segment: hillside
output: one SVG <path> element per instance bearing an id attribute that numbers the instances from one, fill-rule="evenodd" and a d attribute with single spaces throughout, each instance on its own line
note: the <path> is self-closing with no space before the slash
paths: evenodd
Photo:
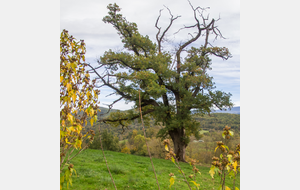
<path id="1" fill-rule="evenodd" d="M 218 110 L 212 111 L 215 113 L 225 113 L 236 114 L 240 114 L 240 106 L 236 107 L 234 107 L 230 109 L 225 111 Z"/>
<path id="2" fill-rule="evenodd" d="M 109 114 L 109 113 L 119 111 L 118 109 L 112 109 L 109 111 L 111 112 L 107 113 L 109 109 L 104 107 L 99 107 L 99 108 L 101 111 L 102 112 L 98 112 L 97 117 L 99 118 L 103 118 L 108 116 Z"/>
<path id="3" fill-rule="evenodd" d="M 239 131 L 240 129 L 240 114 L 222 113 L 213 113 L 209 115 L 205 115 L 202 117 L 198 116 L 194 116 L 196 117 L 196 120 L 200 121 L 201 125 L 201 128 L 209 130 L 210 129 L 221 130 L 227 125 L 233 129 Z"/>

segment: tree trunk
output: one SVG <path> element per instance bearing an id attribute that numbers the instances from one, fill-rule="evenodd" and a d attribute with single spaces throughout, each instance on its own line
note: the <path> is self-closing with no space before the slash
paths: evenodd
<path id="1" fill-rule="evenodd" d="M 174 148 L 175 149 L 174 152 L 176 154 L 176 158 L 179 160 L 177 161 L 186 162 L 185 157 L 185 151 L 187 146 L 188 145 L 184 142 L 183 137 L 185 137 L 184 129 L 182 128 L 177 128 L 169 132 L 170 137 L 171 136 L 173 142 Z"/>

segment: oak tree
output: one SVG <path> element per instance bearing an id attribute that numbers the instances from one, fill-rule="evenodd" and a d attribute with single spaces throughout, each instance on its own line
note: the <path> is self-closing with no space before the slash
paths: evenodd
<path id="1" fill-rule="evenodd" d="M 139 90 L 141 94 L 141 104 L 143 117 L 151 117 L 155 119 L 156 123 L 162 123 L 164 127 L 158 132 L 158 137 L 165 138 L 169 135 L 173 142 L 176 156 L 179 161 L 185 161 L 185 150 L 189 142 L 189 136 L 193 135 L 197 138 L 199 138 L 200 123 L 192 117 L 193 113 L 205 114 L 210 113 L 213 106 L 223 109 L 232 107 L 233 105 L 230 99 L 231 94 L 216 90 L 212 78 L 207 71 L 211 69 L 212 61 L 210 57 L 215 56 L 226 60 L 232 56 L 226 47 L 214 47 L 209 41 L 209 37 L 220 38 L 224 38 L 215 23 L 220 19 L 210 19 L 203 14 L 206 9 L 199 7 L 194 7 L 189 1 L 195 24 L 190 26 L 185 26 L 178 30 L 192 29 L 196 30 L 194 34 L 190 34 L 189 39 L 175 47 L 175 53 L 171 53 L 163 49 L 166 39 L 166 35 L 173 24 L 180 16 L 174 17 L 169 8 L 166 7 L 170 15 L 170 21 L 167 27 L 163 30 L 159 25 L 162 10 L 160 10 L 155 26 L 158 31 L 156 35 L 156 42 L 151 41 L 147 35 L 145 36 L 139 33 L 136 23 L 127 21 L 120 13 L 120 7 L 116 4 L 109 4 L 107 7 L 109 11 L 107 16 L 103 17 L 103 21 L 112 25 L 117 31 L 124 45 L 124 51 L 116 52 L 109 50 L 104 53 L 97 62 L 97 66 L 93 66 L 89 64 L 92 72 L 96 74 L 96 79 L 100 83 L 99 88 L 105 86 L 110 88 L 114 94 L 120 96 L 108 107 L 111 108 L 117 102 L 123 99 L 129 102 L 135 102 L 136 109 L 139 105 Z M 101 121 L 123 127 L 129 125 L 131 121 L 140 117 L 138 112 L 134 110 L 130 110 L 127 112 L 117 112 L 111 113 L 109 118 L 103 119 Z M 191 46 L 200 38 L 204 38 L 204 42 L 201 46 L 195 47 Z"/>

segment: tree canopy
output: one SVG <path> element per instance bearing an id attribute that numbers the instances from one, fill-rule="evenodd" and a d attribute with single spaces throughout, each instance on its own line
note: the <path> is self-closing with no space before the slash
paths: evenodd
<path id="1" fill-rule="evenodd" d="M 139 90 L 141 93 L 141 104 L 143 116 L 153 117 L 157 123 L 161 123 L 165 126 L 158 132 L 158 137 L 166 138 L 169 135 L 173 140 L 176 156 L 179 161 L 184 161 L 185 149 L 189 142 L 189 136 L 194 135 L 197 139 L 199 136 L 200 123 L 192 117 L 192 111 L 201 114 L 209 114 L 214 106 L 220 109 L 230 108 L 233 105 L 230 99 L 231 94 L 217 90 L 212 80 L 207 71 L 211 69 L 212 60 L 209 57 L 214 56 L 227 60 L 231 55 L 226 47 L 213 47 L 208 37 L 213 36 L 215 39 L 223 37 L 217 26 L 214 25 L 218 20 L 206 18 L 203 13 L 205 9 L 198 6 L 195 9 L 190 2 L 191 10 L 194 14 L 195 25 L 185 26 L 179 30 L 190 29 L 195 29 L 194 35 L 190 34 L 190 38 L 186 41 L 175 47 L 175 53 L 171 53 L 162 48 L 165 42 L 166 36 L 174 21 L 181 16 L 174 17 L 169 9 L 170 19 L 169 25 L 165 29 L 159 28 L 159 23 L 161 15 L 161 10 L 155 24 L 158 31 L 156 35 L 156 42 L 151 41 L 147 35 L 144 36 L 139 33 L 136 23 L 130 22 L 118 12 L 122 9 L 116 4 L 109 4 L 107 8 L 109 9 L 108 15 L 103 18 L 104 22 L 112 25 L 117 31 L 124 45 L 125 51 L 115 52 L 111 50 L 106 51 L 100 58 L 97 66 L 88 65 L 96 75 L 96 79 L 100 84 L 99 88 L 105 86 L 110 88 L 113 93 L 121 97 L 108 106 L 112 108 L 115 103 L 123 99 L 129 102 L 135 102 L 136 109 L 139 104 Z M 134 110 L 126 112 L 112 112 L 109 117 L 100 121 L 111 123 L 115 125 L 128 126 L 135 119 L 139 119 L 139 113 Z M 191 46 L 200 38 L 204 38 L 204 42 L 201 46 L 195 47 Z"/>

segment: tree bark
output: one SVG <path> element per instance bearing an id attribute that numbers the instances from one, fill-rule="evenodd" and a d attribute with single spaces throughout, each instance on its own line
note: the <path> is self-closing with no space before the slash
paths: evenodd
<path id="1" fill-rule="evenodd" d="M 185 133 L 183 128 L 177 128 L 170 131 L 169 130 L 169 134 L 171 137 L 173 142 L 174 148 L 175 149 L 174 152 L 176 155 L 177 160 L 182 162 L 186 162 L 185 157 L 185 153 L 187 145 L 184 141 L 183 138 L 185 137 Z"/>

